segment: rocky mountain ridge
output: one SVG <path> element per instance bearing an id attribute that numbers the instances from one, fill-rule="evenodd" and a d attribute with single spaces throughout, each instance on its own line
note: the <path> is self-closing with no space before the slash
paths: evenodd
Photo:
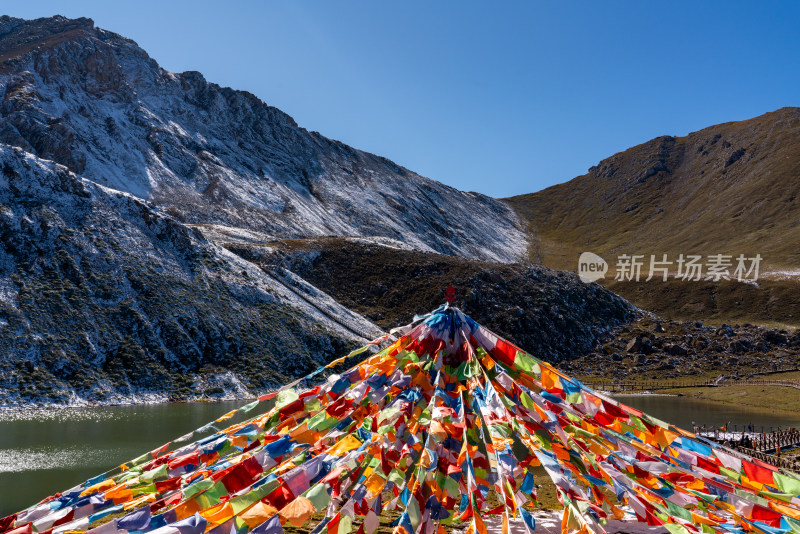
<path id="1" fill-rule="evenodd" d="M 152 208 L 136 197 L 81 179 L 63 166 L 37 158 L 19 149 L 0 145 L 0 341 L 0 405 L 16 405 L 35 401 L 49 403 L 122 402 L 192 398 L 212 389 L 211 393 L 250 394 L 268 389 L 312 370 L 342 352 L 382 333 L 381 329 L 317 291 L 311 297 L 204 238 L 201 233 Z"/>
<path id="2" fill-rule="evenodd" d="M 415 312 L 429 311 L 441 302 L 440 288 L 451 281 L 468 291 L 459 305 L 513 333 L 519 342 L 555 360 L 566 360 L 594 346 L 602 334 L 636 316 L 633 306 L 599 286 L 585 286 L 573 275 L 532 266 L 469 261 L 451 256 L 419 252 L 403 244 L 348 238 L 327 239 L 333 246 L 314 250 L 314 240 L 285 240 L 267 244 L 228 243 L 227 249 L 204 237 L 204 233 L 179 221 L 138 198 L 83 179 L 62 166 L 0 144 L 0 344 L 0 405 L 108 403 L 177 400 L 208 397 L 253 395 L 304 374 L 390 328 L 408 322 Z M 393 310 L 389 317 L 363 307 L 365 302 Z M 301 252 L 301 243 L 312 246 Z"/>
<path id="3" fill-rule="evenodd" d="M 444 186 L 388 161 L 298 127 L 290 117 L 247 93 L 207 83 L 199 73 L 165 72 L 131 40 L 95 27 L 89 19 L 52 18 L 29 21 L 0 16 L 0 345 L 0 407 L 35 403 L 142 402 L 254 394 L 304 374 L 350 348 L 439 305 L 444 284 L 436 265 L 458 266 L 464 256 L 474 257 L 489 274 L 523 254 L 527 242 L 514 212 L 501 201 Z M 573 327 L 551 339 L 533 336 L 520 341 L 543 341 L 551 352 L 563 343 L 560 355 L 592 346 L 600 334 L 635 313 L 631 306 L 604 290 L 574 283 L 565 286 L 561 276 L 518 265 L 510 268 L 516 282 L 541 289 L 549 296 L 547 308 L 530 308 L 492 274 L 484 293 L 494 310 L 520 324 L 520 314 L 535 313 L 542 326 L 566 321 Z M 324 284 L 310 269 L 262 260 L 294 244 L 317 239 L 337 241 L 341 253 L 392 259 L 391 268 L 414 264 L 416 290 L 427 297 L 376 324 L 348 301 L 346 291 L 361 267 L 339 272 L 335 287 Z M 610 313 L 594 317 L 590 326 L 580 324 L 598 302 L 613 302 Z M 377 284 L 375 299 L 392 288 Z M 319 269 L 343 268 L 334 261 Z M 385 283 L 402 285 L 403 278 L 392 278 Z"/>
<path id="4" fill-rule="evenodd" d="M 47 18 L 30 21 L 0 17 L 0 141 L 64 165 L 87 179 L 150 201 L 185 223 L 228 227 L 228 233 L 249 240 L 326 236 L 380 236 L 404 242 L 418 249 L 498 261 L 513 261 L 523 256 L 527 241 L 514 212 L 503 203 L 479 194 L 462 192 L 419 175 L 392 162 L 299 127 L 291 117 L 246 92 L 218 86 L 205 80 L 199 72 L 172 73 L 164 70 L 133 41 L 95 26 L 90 19 Z"/>
<path id="5" fill-rule="evenodd" d="M 631 331 L 627 325 L 642 312 L 598 284 L 580 284 L 575 275 L 519 262 L 528 248 L 545 258 L 567 257 L 573 248 L 598 241 L 581 241 L 583 220 L 573 224 L 558 210 L 579 208 L 614 223 L 614 212 L 602 214 L 616 194 L 640 202 L 624 216 L 643 226 L 653 217 L 647 195 L 676 181 L 690 141 L 666 137 L 637 148 L 635 158 L 616 154 L 579 182 L 579 197 L 600 184 L 597 202 L 551 191 L 505 202 L 450 188 L 388 161 L 303 129 L 287 115 L 250 94 L 209 83 L 198 72 L 168 73 L 131 40 L 95 27 L 90 19 L 47 18 L 30 21 L 0 16 L 0 346 L 0 407 L 35 403 L 134 402 L 251 395 L 302 375 L 350 348 L 441 304 L 441 289 L 454 282 L 460 294 L 457 306 L 526 349 L 568 368 L 575 358 L 615 365 L 613 356 Z M 739 185 L 744 163 L 756 162 L 763 146 L 742 145 L 745 135 L 713 136 L 698 154 Z M 630 372 L 652 372 L 680 346 L 719 360 L 723 351 L 686 342 L 696 332 L 675 326 L 669 339 L 636 333 L 653 341 L 643 363 L 631 353 Z M 741 361 L 764 366 L 775 351 L 757 344 L 766 334 L 746 332 L 735 339 L 754 339 Z M 794 114 L 775 122 L 779 139 L 790 138 Z M 612 239 L 599 224 L 587 234 L 595 239 Z M 535 230 L 526 235 L 521 220 Z"/>

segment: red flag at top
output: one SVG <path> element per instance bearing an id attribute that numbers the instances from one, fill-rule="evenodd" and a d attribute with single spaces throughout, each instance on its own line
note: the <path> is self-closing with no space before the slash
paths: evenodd
<path id="1" fill-rule="evenodd" d="M 456 292 L 454 287 L 453 287 L 451 283 L 446 289 L 444 294 L 445 300 L 449 303 L 447 304 L 452 304 L 456 297 Z"/>

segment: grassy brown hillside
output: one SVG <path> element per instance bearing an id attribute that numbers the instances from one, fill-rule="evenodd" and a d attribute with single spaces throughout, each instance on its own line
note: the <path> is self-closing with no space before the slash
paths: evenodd
<path id="1" fill-rule="evenodd" d="M 506 199 L 529 224 L 531 259 L 550 267 L 575 270 L 579 253 L 589 250 L 605 258 L 612 268 L 619 254 L 668 255 L 671 260 L 682 254 L 762 255 L 762 271 L 800 270 L 800 108 L 784 108 L 752 119 L 716 125 L 682 137 L 662 136 L 603 160 L 584 175 L 542 191 Z M 696 316 L 727 321 L 729 308 L 708 301 L 700 308 L 696 303 L 714 298 L 703 283 L 687 288 L 675 283 L 659 284 L 650 281 L 644 289 L 641 284 L 613 284 L 615 290 L 638 305 L 676 317 Z M 740 301 L 740 309 L 734 314 L 737 319 L 797 323 L 799 318 L 774 303 L 800 301 L 800 283 L 786 280 L 763 285 L 754 298 L 752 286 L 742 287 L 740 299 L 736 287 L 730 303 Z M 766 313 L 765 302 L 773 309 Z"/>
<path id="2" fill-rule="evenodd" d="M 758 286 L 731 281 L 688 281 L 671 279 L 666 282 L 657 281 L 643 282 L 609 280 L 602 283 L 605 287 L 633 302 L 641 308 L 655 313 L 664 318 L 680 321 L 689 321 L 701 319 L 711 324 L 719 325 L 723 323 L 751 323 L 777 328 L 797 329 L 800 324 L 800 282 L 793 280 L 761 280 Z"/>
<path id="3" fill-rule="evenodd" d="M 573 270 L 580 251 L 589 250 L 601 254 L 642 253 L 761 254 L 769 265 L 776 268 L 797 268 L 800 264 L 800 108 L 784 108 L 753 119 L 716 125 L 682 137 L 660 137 L 605 159 L 586 174 L 536 193 L 506 199 L 529 224 L 536 241 L 532 246 L 531 255 L 546 265 Z"/>

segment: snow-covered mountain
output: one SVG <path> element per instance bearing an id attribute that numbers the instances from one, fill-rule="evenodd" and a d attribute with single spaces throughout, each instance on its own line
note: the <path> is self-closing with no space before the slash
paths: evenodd
<path id="1" fill-rule="evenodd" d="M 348 306 L 354 273 L 361 273 L 360 292 L 400 308 L 400 323 L 425 310 L 451 278 L 464 286 L 490 279 L 490 288 L 471 288 L 467 296 L 515 328 L 548 330 L 565 322 L 562 304 L 578 318 L 557 345 L 565 351 L 596 344 L 598 334 L 632 315 L 628 304 L 562 275 L 506 264 L 522 257 L 528 244 L 516 215 L 505 203 L 474 193 L 465 193 L 423 177 L 384 159 L 300 128 L 290 117 L 247 93 L 213 85 L 194 72 L 176 74 L 162 70 L 135 42 L 95 27 L 90 19 L 47 18 L 30 21 L 0 16 L 0 406 L 42 402 L 104 402 L 158 400 L 255 393 L 313 370 L 323 362 L 385 332 Z M 420 301 L 374 280 L 376 272 L 403 273 L 394 283 L 431 294 Z M 343 255 L 367 260 L 354 264 L 336 260 Z M 526 305 L 541 322 L 524 319 Z"/>
<path id="2" fill-rule="evenodd" d="M 381 334 L 380 328 L 290 275 L 274 276 L 205 239 L 201 233 L 162 214 L 138 198 L 82 179 L 58 164 L 37 158 L 17 148 L 0 145 L 0 384 L 0 405 L 39 400 L 58 402 L 85 400 L 101 401 L 186 398 L 211 389 L 218 393 L 262 390 L 309 372 L 349 347 Z"/>
<path id="3" fill-rule="evenodd" d="M 214 230 L 212 236 L 261 241 L 277 238 L 327 236 L 377 236 L 397 240 L 418 249 L 496 261 L 512 261 L 525 255 L 526 237 L 514 212 L 506 204 L 480 194 L 463 192 L 421 176 L 386 159 L 353 148 L 298 126 L 290 116 L 247 93 L 209 83 L 199 72 L 172 73 L 164 70 L 132 40 L 95 27 L 90 19 L 68 19 L 58 16 L 30 21 L 0 16 L 0 142 L 19 147 L 41 158 L 54 161 L 99 184 L 146 199 L 183 222 Z"/>

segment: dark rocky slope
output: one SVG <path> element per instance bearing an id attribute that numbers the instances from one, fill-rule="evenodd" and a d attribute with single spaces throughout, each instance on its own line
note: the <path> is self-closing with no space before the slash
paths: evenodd
<path id="1" fill-rule="evenodd" d="M 582 284 L 575 275 L 528 264 L 496 264 L 338 239 L 275 242 L 268 247 L 241 246 L 231 249 L 271 271 L 289 269 L 332 296 L 345 306 L 362 314 L 386 329 L 407 323 L 413 315 L 429 312 L 443 303 L 443 291 L 451 282 L 458 292 L 455 305 L 479 322 L 528 351 L 550 361 L 557 362 L 571 359 L 592 350 L 601 335 L 613 326 L 628 322 L 636 316 L 635 307 L 597 284 Z"/>
<path id="2" fill-rule="evenodd" d="M 743 377 L 797 369 L 800 362 L 800 332 L 742 324 L 711 326 L 699 321 L 666 321 L 650 316 L 643 316 L 633 323 L 614 327 L 603 335 L 593 351 L 562 365 L 564 369 L 577 375 L 607 382 L 616 380 L 629 381 L 645 380 L 662 382 L 682 378 L 704 380 L 722 377 Z"/>
<path id="3" fill-rule="evenodd" d="M 180 399 L 201 395 L 238 394 L 262 390 L 308 372 L 354 344 L 359 337 L 304 302 L 278 282 L 250 264 L 205 240 L 200 233 L 156 211 L 140 200 L 81 179 L 62 167 L 0 144 L 0 345 L 0 405 L 34 402 L 130 401 Z M 348 318 L 370 336 L 380 331 L 341 307 L 333 307 L 331 313 Z"/>

